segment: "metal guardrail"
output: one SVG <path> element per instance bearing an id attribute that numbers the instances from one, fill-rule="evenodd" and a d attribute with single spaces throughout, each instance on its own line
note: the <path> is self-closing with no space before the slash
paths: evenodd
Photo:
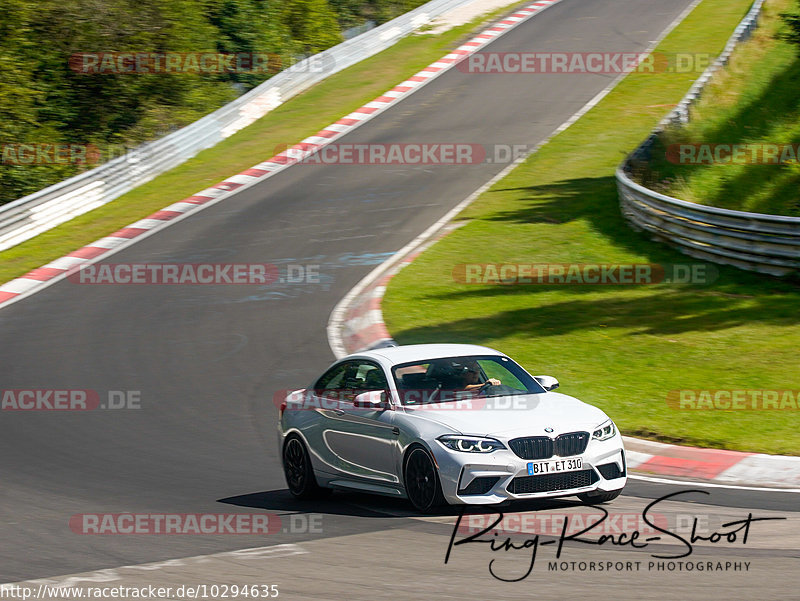
<path id="1" fill-rule="evenodd" d="M 469 3 L 474 0 L 433 0 L 399 17 L 359 35 L 321 53 L 314 55 L 279 73 L 237 99 L 193 123 L 160 139 L 143 145 L 102 165 L 7 204 L 0 206 L 0 251 L 7 249 L 86 212 L 103 205 L 189 159 L 254 122 L 287 100 L 329 76 L 385 49 L 445 12 Z"/>
<path id="2" fill-rule="evenodd" d="M 800 218 L 743 212 L 700 205 L 663 195 L 648 189 L 630 180 L 620 169 L 617 176 L 621 208 L 624 216 L 635 228 L 648 232 L 654 237 L 669 243 L 688 255 L 718 263 L 730 264 L 741 268 L 781 276 L 800 269 Z"/>
<path id="3" fill-rule="evenodd" d="M 630 176 L 634 161 L 648 160 L 653 144 L 662 130 L 671 125 L 680 125 L 689 122 L 689 109 L 697 100 L 715 72 L 727 64 L 736 45 L 749 37 L 758 24 L 758 20 L 764 0 L 756 0 L 751 9 L 733 33 L 723 52 L 695 83 L 678 105 L 659 125 L 643 143 L 627 157 L 616 173 L 621 212 L 631 226 L 673 246 L 685 254 L 713 262 L 733 265 L 740 268 L 780 276 L 800 271 L 800 218 L 753 213 L 718 208 L 692 203 L 658 193 L 634 182 Z"/>

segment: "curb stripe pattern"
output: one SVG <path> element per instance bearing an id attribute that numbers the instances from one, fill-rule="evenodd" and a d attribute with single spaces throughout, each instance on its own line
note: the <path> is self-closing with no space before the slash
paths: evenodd
<path id="1" fill-rule="evenodd" d="M 0 308 L 35 292 L 83 265 L 100 259 L 115 252 L 123 244 L 131 244 L 132 240 L 144 234 L 167 226 L 171 221 L 197 210 L 211 201 L 230 194 L 243 186 L 248 186 L 271 176 L 308 157 L 412 93 L 453 66 L 461 60 L 544 9 L 561 0 L 540 0 L 518 10 L 512 15 L 490 27 L 400 84 L 301 142 L 265 161 L 170 206 L 84 247 L 0 286 Z M 124 239 L 119 243 L 107 242 L 111 238 Z"/>
<path id="2" fill-rule="evenodd" d="M 651 474 L 693 477 L 714 480 L 721 476 L 726 471 L 752 455 L 748 453 L 724 450 L 689 447 L 683 447 L 675 445 L 664 445 L 659 452 L 664 455 L 656 455 L 634 451 L 628 451 L 628 464 L 630 468 Z"/>

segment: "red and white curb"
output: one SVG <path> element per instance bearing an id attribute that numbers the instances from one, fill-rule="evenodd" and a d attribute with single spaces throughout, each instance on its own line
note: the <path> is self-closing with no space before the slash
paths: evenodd
<path id="1" fill-rule="evenodd" d="M 172 205 L 67 255 L 0 286 L 0 307 L 6 306 L 38 291 L 62 279 L 82 266 L 105 258 L 167 226 L 218 202 L 271 176 L 310 156 L 416 91 L 467 57 L 536 14 L 561 0 L 540 0 L 530 4 L 497 22 L 451 52 L 380 96 L 292 147 L 244 171 Z"/>
<path id="2" fill-rule="evenodd" d="M 625 437 L 627 463 L 630 469 L 653 475 L 698 478 L 726 484 L 745 484 L 783 488 L 800 487 L 800 457 L 771 455 L 724 450 L 680 446 Z"/>

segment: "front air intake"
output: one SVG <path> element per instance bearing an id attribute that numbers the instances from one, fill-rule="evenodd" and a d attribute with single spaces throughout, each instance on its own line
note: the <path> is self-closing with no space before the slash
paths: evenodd
<path id="1" fill-rule="evenodd" d="M 592 469 L 587 470 L 550 474 L 535 476 L 526 476 L 514 478 L 508 487 L 508 491 L 514 494 L 527 494 L 560 491 L 565 491 L 589 486 L 598 480 L 597 474 Z"/>

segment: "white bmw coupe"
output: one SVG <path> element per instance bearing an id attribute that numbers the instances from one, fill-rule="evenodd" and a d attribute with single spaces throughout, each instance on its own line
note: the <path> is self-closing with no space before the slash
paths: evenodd
<path id="1" fill-rule="evenodd" d="M 283 465 L 290 493 L 305 498 L 330 489 L 347 489 L 408 498 L 416 509 L 424 512 L 442 504 L 495 504 L 510 500 L 577 495 L 584 503 L 595 504 L 616 498 L 626 484 L 626 463 L 622 438 L 611 419 L 600 409 L 554 391 L 559 382 L 548 376 L 532 376 L 510 358 L 487 347 L 457 344 L 425 344 L 392 347 L 356 353 L 334 362 L 309 388 L 291 392 L 280 404 L 278 432 Z"/>

